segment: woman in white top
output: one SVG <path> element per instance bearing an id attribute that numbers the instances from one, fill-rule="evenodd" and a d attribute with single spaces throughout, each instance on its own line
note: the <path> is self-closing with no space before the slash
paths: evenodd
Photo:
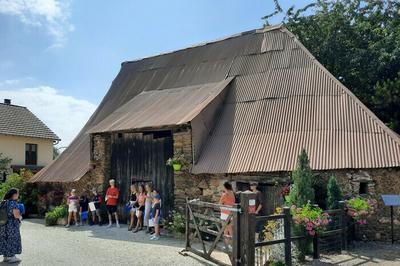
<path id="1" fill-rule="evenodd" d="M 143 219 L 144 226 L 148 227 L 147 228 L 147 232 L 150 232 L 149 222 L 150 218 L 150 213 L 152 205 L 152 200 L 153 200 L 152 196 L 152 192 L 153 190 L 151 185 L 150 184 L 146 184 L 145 188 L 146 192 L 145 208 L 144 215 L 144 221 Z"/>

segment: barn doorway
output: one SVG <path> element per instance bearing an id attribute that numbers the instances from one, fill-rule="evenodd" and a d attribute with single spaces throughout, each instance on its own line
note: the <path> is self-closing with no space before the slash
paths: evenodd
<path id="1" fill-rule="evenodd" d="M 116 179 L 118 185 L 120 190 L 120 200 L 119 204 L 122 206 L 128 201 L 130 193 L 130 185 L 133 183 L 149 183 L 161 191 L 163 213 L 168 214 L 173 207 L 174 197 L 174 185 L 173 172 L 171 168 L 166 166 L 167 159 L 173 156 L 173 140 L 171 131 L 150 131 L 152 132 L 132 133 L 116 133 L 112 135 L 111 142 L 111 176 Z"/>
<path id="2" fill-rule="evenodd" d="M 265 212 L 265 215 L 269 215 L 273 214 L 276 208 L 282 206 L 282 201 L 280 193 L 280 187 L 272 184 L 264 183 L 258 183 L 257 189 L 261 192 L 263 200 L 263 204 Z M 248 182 L 237 182 L 236 184 L 238 192 L 239 191 L 243 191 L 250 190 L 250 183 Z"/>

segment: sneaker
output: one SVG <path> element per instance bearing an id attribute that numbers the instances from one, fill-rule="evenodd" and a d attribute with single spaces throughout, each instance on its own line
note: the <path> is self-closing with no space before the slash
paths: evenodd
<path id="1" fill-rule="evenodd" d="M 132 231 L 132 227 L 129 226 L 128 229 L 128 231 Z"/>
<path id="2" fill-rule="evenodd" d="M 150 240 L 155 241 L 159 240 L 161 238 L 158 236 L 154 236 L 150 238 Z"/>
<path id="3" fill-rule="evenodd" d="M 137 227 L 134 231 L 131 232 L 136 233 L 140 230 L 138 228 Z"/>
<path id="4" fill-rule="evenodd" d="M 71 226 L 68 224 L 67 224 L 63 227 L 68 228 Z"/>
<path id="5" fill-rule="evenodd" d="M 79 223 L 76 223 L 75 226 L 78 227 L 79 225 Z"/>
<path id="6" fill-rule="evenodd" d="M 106 227 L 109 228 L 113 227 L 112 226 L 112 224 L 110 224 Z"/>
<path id="7" fill-rule="evenodd" d="M 21 262 L 21 259 L 18 258 L 14 256 L 15 257 L 8 258 L 10 259 L 6 262 L 11 263 L 16 263 Z"/>
<path id="8" fill-rule="evenodd" d="M 116 225 L 117 228 L 120 228 L 120 226 L 118 222 Z"/>

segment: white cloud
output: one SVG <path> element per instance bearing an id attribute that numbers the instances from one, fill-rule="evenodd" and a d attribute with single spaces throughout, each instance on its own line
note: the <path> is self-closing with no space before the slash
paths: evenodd
<path id="1" fill-rule="evenodd" d="M 62 47 L 65 41 L 67 33 L 74 30 L 73 25 L 69 22 L 70 12 L 70 7 L 69 2 L 62 2 L 59 0 L 0 0 L 0 13 L 8 15 L 12 15 L 18 17 L 22 23 L 31 26 L 42 27 L 46 29 L 49 34 L 54 38 L 54 43 L 51 47 Z"/>
<path id="2" fill-rule="evenodd" d="M 46 86 L 38 86 L 40 87 L 17 89 L 0 89 L 0 99 L 7 98 L 12 99 L 12 104 L 24 106 L 28 108 L 31 111 L 62 139 L 58 146 L 60 147 L 69 145 L 74 138 L 80 131 L 96 108 L 94 104 L 84 100 L 80 100 L 73 97 L 60 94 L 56 89 Z"/>

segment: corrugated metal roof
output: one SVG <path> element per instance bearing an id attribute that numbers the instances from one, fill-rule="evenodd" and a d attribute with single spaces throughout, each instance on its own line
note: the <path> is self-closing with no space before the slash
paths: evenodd
<path id="1" fill-rule="evenodd" d="M 37 117 L 25 107 L 9 104 L 4 104 L 0 103 L 0 134 L 8 135 L 29 137 L 49 139 L 54 140 L 60 140 L 60 138 L 51 130 Z"/>
<path id="2" fill-rule="evenodd" d="M 236 77 L 229 86 L 224 106 L 220 113 L 214 129 L 201 150 L 197 163 L 193 168 L 193 173 L 222 173 L 288 171 L 293 170 L 300 149 L 304 147 L 308 150 L 312 168 L 319 169 L 359 168 L 374 168 L 400 166 L 400 144 L 399 137 L 389 129 L 373 114 L 346 88 L 342 85 L 321 65 L 313 57 L 292 34 L 282 27 L 278 26 L 237 35 L 213 42 L 173 52 L 122 64 L 121 70 L 99 107 L 70 147 L 62 153 L 58 159 L 35 176 L 33 181 L 76 181 L 87 171 L 90 156 L 88 131 L 99 125 L 119 107 L 126 105 L 135 108 L 129 104 L 131 100 L 152 91 L 161 90 L 146 98 L 144 107 L 153 110 L 151 99 L 159 99 L 162 93 L 179 88 L 183 91 L 202 87 L 206 84 L 221 82 L 227 77 Z M 124 115 L 116 118 L 136 127 L 136 123 L 146 125 L 146 120 L 130 122 Z M 159 120 L 150 114 L 147 118 L 154 124 L 170 123 L 163 118 Z M 170 118 L 176 122 L 180 119 L 171 111 Z"/>
<path id="3" fill-rule="evenodd" d="M 283 38 L 281 34 L 291 37 L 278 42 L 274 45 L 263 46 L 264 53 L 236 57 L 229 73 L 230 76 L 237 76 L 233 82 L 218 122 L 209 138 L 197 163 L 192 169 L 193 173 L 230 173 L 253 172 L 291 171 L 295 168 L 298 154 L 304 147 L 309 154 L 311 167 L 318 170 L 349 168 L 376 168 L 400 166 L 400 141 L 398 136 L 388 128 L 374 115 L 346 88 L 341 84 L 309 54 L 307 50 L 285 30 L 265 38 Z"/>
<path id="4" fill-rule="evenodd" d="M 178 125 L 189 123 L 194 118 L 223 91 L 232 80 L 233 76 L 220 82 L 189 86 L 171 89 L 144 91 L 116 110 L 96 126 L 90 129 L 87 133 L 95 133 L 117 131 L 155 127 Z"/>

